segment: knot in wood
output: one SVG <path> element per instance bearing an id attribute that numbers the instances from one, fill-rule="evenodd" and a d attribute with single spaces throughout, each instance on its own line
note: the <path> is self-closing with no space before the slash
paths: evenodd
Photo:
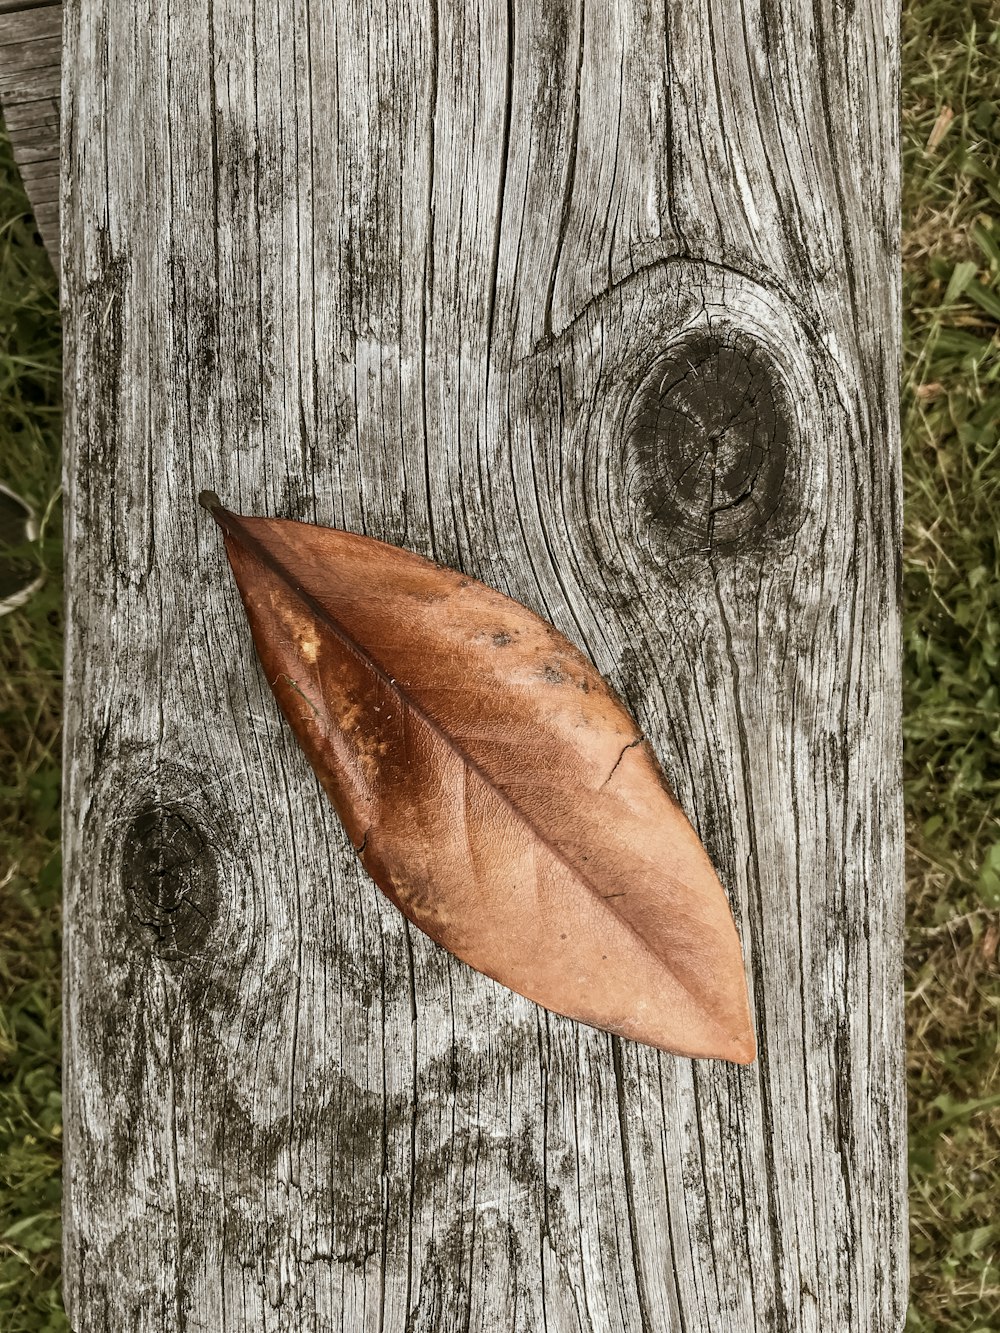
<path id="1" fill-rule="evenodd" d="M 166 961 L 182 962 L 203 947 L 217 920 L 219 909 L 219 875 L 216 857 L 207 836 L 190 811 L 179 806 L 150 803 L 141 807 L 131 820 L 126 833 L 121 862 L 122 884 L 135 921 L 154 952 Z"/>
<path id="2" fill-rule="evenodd" d="M 660 544 L 679 555 L 748 552 L 778 532 L 788 508 L 792 431 L 790 407 L 782 379 L 765 347 L 735 329 L 726 329 L 721 335 L 703 331 L 672 347 L 652 365 L 635 395 L 627 427 L 628 446 L 632 456 L 630 506 Z"/>

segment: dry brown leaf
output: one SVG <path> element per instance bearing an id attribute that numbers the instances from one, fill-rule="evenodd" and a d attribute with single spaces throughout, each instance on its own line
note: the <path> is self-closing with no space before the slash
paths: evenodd
<path id="1" fill-rule="evenodd" d="M 927 141 L 926 147 L 928 152 L 934 152 L 943 140 L 951 125 L 955 114 L 951 107 L 943 105 L 940 109 Z"/>
<path id="2" fill-rule="evenodd" d="M 219 524 L 267 679 L 372 879 L 412 922 L 460 959 L 554 1012 L 675 1053 L 747 1063 L 756 1055 L 740 946 L 726 897 L 694 831 L 670 792 L 648 743 L 591 663 L 554 628 L 518 603 L 470 578 L 378 541 L 310 524 L 234 515 L 209 492 L 202 499 Z"/>

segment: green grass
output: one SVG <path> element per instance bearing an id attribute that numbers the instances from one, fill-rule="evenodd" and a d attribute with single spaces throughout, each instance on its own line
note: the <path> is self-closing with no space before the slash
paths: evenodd
<path id="1" fill-rule="evenodd" d="M 34 227 L 4 138 L 0 139 L 0 479 L 26 498 L 43 521 L 43 538 L 35 557 L 46 571 L 46 581 L 26 606 L 0 619 L 0 1328 L 6 1333 L 51 1333 L 68 1328 L 60 1299 L 60 943 L 59 762 L 62 634 L 61 519 L 59 511 L 61 350 L 57 292 L 52 265 L 34 238 Z"/>
<path id="2" fill-rule="evenodd" d="M 904 692 L 909 914 L 907 954 L 912 1246 L 910 1333 L 1000 1333 L 1000 669 L 1000 10 L 995 0 L 925 1 L 904 6 L 904 261 L 906 324 L 903 397 L 905 517 Z M 59 330 L 54 274 L 36 242 L 5 142 L 0 150 L 0 441 L 0 477 L 49 516 L 39 558 L 49 573 L 44 589 L 25 607 L 0 621 L 0 1327 L 10 1333 L 66 1329 L 59 1302 L 59 960 L 58 749 L 60 701 Z"/>
<path id="3" fill-rule="evenodd" d="M 904 389 L 905 557 L 904 689 L 906 797 L 909 828 L 908 1023 L 912 1296 L 908 1327 L 913 1333 L 984 1333 L 1000 1329 L 1000 629 L 1000 8 L 994 3 L 939 4 L 904 6 L 904 261 L 906 324 Z"/>

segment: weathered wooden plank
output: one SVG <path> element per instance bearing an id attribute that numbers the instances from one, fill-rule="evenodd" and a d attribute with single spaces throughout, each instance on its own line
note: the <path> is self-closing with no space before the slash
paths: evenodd
<path id="1" fill-rule="evenodd" d="M 456 1330 L 611 1333 L 899 1330 L 905 1306 L 898 639 L 896 6 L 887 0 L 762 0 L 586 6 L 579 0 L 420 5 L 221 0 L 196 11 L 74 0 L 67 6 L 64 182 L 69 596 L 66 774 L 66 1297 L 79 1330 Z M 367 881 L 260 680 L 214 530 L 193 503 L 207 484 L 235 508 L 316 519 L 393 540 L 468 570 L 541 611 L 588 651 L 637 712 L 721 871 L 744 939 L 762 1054 L 751 1070 L 671 1059 L 548 1015 L 453 961 L 408 927 Z"/>
<path id="2" fill-rule="evenodd" d="M 52 128 L 48 116 L 41 116 L 38 124 L 27 124 L 22 120 L 17 121 L 17 142 L 20 161 L 26 165 L 37 165 L 52 160 Z M 16 110 L 24 111 L 24 104 Z"/>
<path id="3" fill-rule="evenodd" d="M 62 35 L 62 9 L 60 4 L 25 5 L 8 0 L 0 5 L 0 105 L 35 218 L 36 225 L 54 262 L 58 265 L 59 243 L 59 123 Z"/>

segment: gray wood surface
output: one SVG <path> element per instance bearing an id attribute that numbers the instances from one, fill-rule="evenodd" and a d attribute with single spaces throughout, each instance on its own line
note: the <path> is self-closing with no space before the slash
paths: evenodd
<path id="1" fill-rule="evenodd" d="M 35 215 L 36 225 L 55 264 L 59 264 L 59 148 L 60 72 L 62 45 L 62 9 L 60 3 L 28 5 L 15 0 L 0 0 L 0 108 L 12 142 L 14 155 Z"/>
<path id="2" fill-rule="evenodd" d="M 67 5 L 63 148 L 69 618 L 66 741 L 66 1294 L 76 1330 L 614 1333 L 881 1333 L 902 1328 L 906 1283 L 902 1050 L 899 624 L 897 33 L 891 0 L 675 0 L 390 3 L 216 0 L 202 8 L 72 0 Z M 673 1059 L 549 1015 L 457 963 L 408 926 L 366 879 L 262 681 L 215 527 L 194 498 L 207 485 L 234 509 L 312 519 L 383 537 L 471 572 L 543 613 L 588 651 L 638 715 L 721 872 L 744 941 L 761 1054 L 750 1069 Z"/>

